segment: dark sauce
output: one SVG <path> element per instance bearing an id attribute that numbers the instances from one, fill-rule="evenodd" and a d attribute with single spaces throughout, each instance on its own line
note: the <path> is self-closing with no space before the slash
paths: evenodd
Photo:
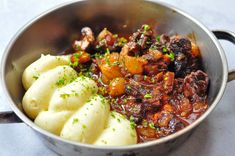
<path id="1" fill-rule="evenodd" d="M 132 126 L 136 129 L 138 136 L 138 143 L 154 140 L 169 135 L 178 131 L 191 124 L 203 114 L 208 109 L 208 102 L 207 98 L 209 81 L 207 74 L 203 72 L 203 68 L 201 62 L 200 52 L 196 44 L 186 37 L 176 36 L 167 36 L 166 34 L 158 35 L 147 25 L 144 25 L 129 37 L 129 38 L 113 34 L 105 29 L 100 33 L 96 39 L 91 40 L 86 48 L 81 48 L 88 40 L 86 35 L 82 30 L 83 37 L 77 45 L 73 45 L 64 52 L 64 54 L 72 54 L 71 61 L 74 63 L 79 62 L 74 67 L 80 75 L 84 75 L 89 77 L 96 81 L 99 89 L 98 94 L 101 94 L 109 100 L 112 110 L 116 111 L 126 116 L 131 122 Z M 110 92 L 110 87 L 115 79 L 121 79 L 123 83 L 119 83 L 122 93 L 117 95 Z M 84 53 L 89 54 L 89 59 L 83 57 L 86 61 L 73 55 L 75 54 L 81 57 Z M 125 57 L 134 62 L 128 66 L 125 62 Z M 142 70 L 134 68 L 136 61 L 139 66 Z M 76 51 L 84 51 L 79 53 Z M 114 86 L 115 90 L 118 87 Z"/>

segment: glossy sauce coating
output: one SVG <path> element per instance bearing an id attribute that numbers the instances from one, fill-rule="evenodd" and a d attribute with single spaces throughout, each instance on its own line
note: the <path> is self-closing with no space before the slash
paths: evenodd
<path id="1" fill-rule="evenodd" d="M 105 27 L 96 38 L 96 40 L 91 29 L 87 27 L 83 28 L 81 40 L 74 42 L 71 49 L 66 51 L 72 53 L 71 60 L 71 66 L 75 68 L 80 75 L 85 75 L 90 77 L 97 82 L 99 89 L 98 93 L 101 94 L 109 100 L 111 105 L 111 109 L 116 111 L 126 116 L 131 122 L 131 127 L 136 128 L 139 143 L 157 139 L 171 134 L 185 127 L 190 124 L 198 118 L 205 112 L 208 107 L 208 103 L 207 99 L 209 80 L 208 75 L 204 73 L 201 64 L 200 51 L 196 44 L 188 38 L 177 35 L 171 37 L 165 34 L 160 35 L 153 31 L 150 26 L 145 24 L 139 29 L 127 38 L 121 37 L 108 31 Z"/>

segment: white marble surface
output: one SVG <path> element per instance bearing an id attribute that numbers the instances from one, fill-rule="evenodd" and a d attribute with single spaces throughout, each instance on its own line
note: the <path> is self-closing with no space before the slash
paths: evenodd
<path id="1" fill-rule="evenodd" d="M 223 97 L 221 101 L 213 113 L 201 125 L 189 139 L 179 148 L 168 155 L 173 156 L 228 156 L 235 155 L 235 106 L 234 102 L 235 88 L 235 81 L 228 84 Z M 50 0 L 46 1 L 30 0 L 0 0 L 0 57 L 1 57 L 6 46 L 15 33 L 27 22 L 42 12 L 66 1 L 67 0 Z M 161 0 L 176 6 L 187 12 L 198 19 L 211 29 L 227 29 L 235 32 L 235 11 L 234 7 L 235 3 L 233 0 L 225 0 L 221 1 L 209 0 L 199 0 L 195 1 L 183 0 Z M 57 155 L 45 147 L 32 130 L 24 124 L 6 124 L 4 125 L 0 125 L 0 156 L 43 156 L 48 155 L 52 156 Z M 230 69 L 235 68 L 235 46 L 230 43 L 223 41 L 222 44 L 227 55 Z M 0 89 L 0 111 L 5 110 L 10 110 L 2 95 L 2 91 Z"/>

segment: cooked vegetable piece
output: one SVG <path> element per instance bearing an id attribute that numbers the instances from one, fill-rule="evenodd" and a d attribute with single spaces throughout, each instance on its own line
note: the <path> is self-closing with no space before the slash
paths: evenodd
<path id="1" fill-rule="evenodd" d="M 98 61 L 99 62 L 98 65 L 100 69 L 102 74 L 109 80 L 107 81 L 110 81 L 115 78 L 120 77 L 122 77 L 121 69 L 119 65 L 119 54 L 117 53 L 113 53 L 109 54 L 106 54 L 105 57 Z"/>
<path id="2" fill-rule="evenodd" d="M 71 58 L 71 62 L 73 63 L 77 62 L 78 63 L 85 63 L 91 60 L 90 55 L 90 54 L 84 51 L 79 51 L 77 52 L 73 54 L 72 54 Z"/>
<path id="3" fill-rule="evenodd" d="M 124 94 L 125 92 L 125 79 L 123 78 L 116 78 L 114 79 L 110 82 L 108 90 L 109 90 L 109 94 L 113 97 L 116 97 Z"/>

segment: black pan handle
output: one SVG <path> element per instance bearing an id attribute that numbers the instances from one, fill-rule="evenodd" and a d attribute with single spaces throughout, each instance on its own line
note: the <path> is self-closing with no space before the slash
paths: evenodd
<path id="1" fill-rule="evenodd" d="M 227 30 L 216 30 L 212 31 L 217 38 L 220 39 L 229 41 L 233 43 L 234 45 L 235 43 L 235 33 Z M 228 82 L 234 80 L 235 78 L 235 69 L 234 69 L 230 71 L 229 70 L 228 77 Z"/>
<path id="2" fill-rule="evenodd" d="M 0 124 L 9 123 L 18 123 L 23 121 L 13 112 L 11 111 L 3 111 L 5 112 L 0 112 Z"/>

